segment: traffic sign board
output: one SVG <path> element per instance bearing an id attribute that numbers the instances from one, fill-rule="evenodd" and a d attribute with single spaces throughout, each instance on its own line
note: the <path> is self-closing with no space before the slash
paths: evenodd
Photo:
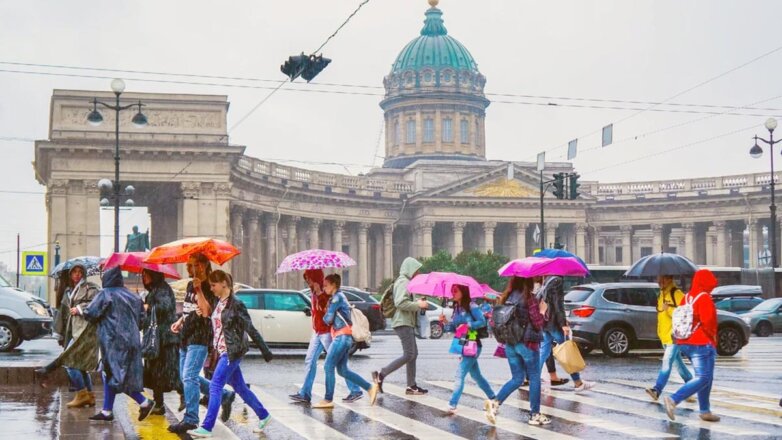
<path id="1" fill-rule="evenodd" d="M 22 252 L 22 266 L 21 275 L 26 276 L 46 276 L 47 272 L 46 270 L 47 264 L 47 252 Z"/>

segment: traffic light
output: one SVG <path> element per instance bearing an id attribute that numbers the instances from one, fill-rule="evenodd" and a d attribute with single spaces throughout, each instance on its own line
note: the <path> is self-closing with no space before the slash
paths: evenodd
<path id="1" fill-rule="evenodd" d="M 309 59 L 309 63 L 302 73 L 301 76 L 308 82 L 310 81 L 322 71 L 331 61 L 331 59 L 325 58 L 321 55 L 311 55 Z"/>
<path id="2" fill-rule="evenodd" d="M 553 184 L 554 188 L 553 195 L 558 199 L 565 199 L 565 181 L 566 173 L 555 173 L 553 176 L 554 179 Z"/>
<path id="3" fill-rule="evenodd" d="M 325 58 L 321 55 L 305 55 L 303 52 L 301 55 L 291 56 L 281 67 L 281 71 L 293 81 L 300 76 L 308 82 L 317 76 L 331 61 L 331 59 Z"/>
<path id="4" fill-rule="evenodd" d="M 580 175 L 576 173 L 572 173 L 570 176 L 569 185 L 569 197 L 572 201 L 578 198 L 580 194 L 578 191 L 579 186 L 580 188 L 580 183 L 578 183 L 578 178 L 579 180 Z"/>

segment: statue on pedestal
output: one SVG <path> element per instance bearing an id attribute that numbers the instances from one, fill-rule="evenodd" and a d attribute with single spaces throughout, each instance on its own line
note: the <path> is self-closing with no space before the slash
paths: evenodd
<path id="1" fill-rule="evenodd" d="M 139 229 L 138 226 L 133 226 L 132 233 L 127 235 L 127 241 L 126 245 L 125 252 L 145 252 L 150 249 L 149 230 L 144 233 L 139 233 Z"/>

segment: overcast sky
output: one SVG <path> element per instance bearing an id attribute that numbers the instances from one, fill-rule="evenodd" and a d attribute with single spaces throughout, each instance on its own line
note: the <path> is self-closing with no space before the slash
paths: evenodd
<path id="1" fill-rule="evenodd" d="M 768 170 L 768 158 L 753 160 L 747 155 L 753 133 L 763 134 L 762 123 L 769 115 L 782 116 L 780 73 L 782 49 L 667 102 L 728 107 L 657 106 L 652 110 L 673 110 L 752 113 L 756 116 L 715 115 L 631 110 L 649 108 L 649 104 L 627 102 L 660 102 L 782 46 L 782 2 L 771 0 L 549 0 L 441 0 L 447 30 L 470 50 L 487 80 L 486 93 L 553 97 L 547 98 L 489 96 L 493 100 L 523 102 L 517 104 L 494 102 L 488 109 L 486 127 L 488 159 L 533 160 L 538 151 L 549 150 L 548 160 L 564 160 L 565 143 L 578 136 L 580 153 L 574 164 L 585 179 L 605 181 L 645 180 L 762 172 Z M 359 4 L 358 0 L 240 1 L 0 1 L 0 61 L 283 80 L 278 67 L 287 56 L 316 49 Z M 322 51 L 334 61 L 312 84 L 287 85 L 229 134 L 232 143 L 246 145 L 248 155 L 265 159 L 345 163 L 352 174 L 382 162 L 380 88 L 332 87 L 322 83 L 378 87 L 402 47 L 419 33 L 427 6 L 426 0 L 371 0 Z M 21 232 L 23 248 L 46 242 L 44 190 L 33 178 L 33 143 L 6 138 L 43 139 L 47 136 L 50 97 L 53 88 L 109 90 L 109 80 L 0 72 L 0 139 L 3 154 L 0 190 L 3 216 L 0 225 L 0 260 L 14 264 L 15 233 Z M 128 91 L 227 94 L 230 100 L 229 127 L 236 123 L 269 92 L 260 89 L 146 82 L 137 79 L 178 79 L 173 77 L 0 65 L 0 69 L 125 77 Z M 615 145 L 598 149 L 600 127 L 613 122 Z M 275 86 L 273 82 L 242 82 L 193 78 L 189 81 Z M 297 166 L 344 172 L 346 168 L 302 163 Z M 286 89 L 352 92 L 359 94 L 300 92 Z M 579 108 L 571 106 L 618 106 L 624 109 Z"/>

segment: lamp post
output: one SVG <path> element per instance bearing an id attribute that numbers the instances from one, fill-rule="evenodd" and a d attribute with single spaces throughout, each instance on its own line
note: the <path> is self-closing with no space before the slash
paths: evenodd
<path id="1" fill-rule="evenodd" d="M 119 253 L 120 205 L 121 194 L 120 175 L 119 134 L 120 116 L 120 112 L 138 106 L 138 111 L 131 121 L 135 126 L 141 128 L 147 125 L 147 117 L 140 111 L 143 105 L 140 100 L 137 104 L 120 105 L 120 96 L 125 88 L 125 82 L 121 79 L 114 79 L 111 83 L 111 88 L 115 95 L 115 104 L 113 105 L 102 102 L 94 98 L 92 102 L 93 104 L 93 110 L 88 114 L 87 121 L 94 126 L 99 126 L 103 121 L 103 117 L 97 108 L 99 104 L 102 106 L 115 111 L 115 153 L 114 157 L 115 165 L 115 174 L 113 182 L 107 179 L 100 179 L 99 186 L 102 192 L 108 192 L 109 188 L 114 190 L 112 196 L 114 204 L 114 251 Z M 134 189 L 131 185 L 125 188 L 125 195 L 132 195 Z M 104 198 L 100 201 L 102 206 L 107 206 L 109 203 L 108 199 Z M 128 199 L 126 203 L 129 206 L 133 206 L 133 201 Z"/>
<path id="2" fill-rule="evenodd" d="M 772 268 L 778 268 L 777 251 L 777 221 L 775 199 L 774 153 L 774 145 L 780 142 L 780 140 L 774 140 L 773 133 L 777 126 L 777 121 L 773 118 L 768 118 L 765 123 L 765 127 L 769 132 L 769 140 L 754 136 L 755 143 L 749 153 L 752 158 L 760 158 L 763 153 L 763 149 L 759 146 L 758 141 L 766 143 L 770 149 L 769 153 L 770 159 L 770 182 L 769 184 L 771 193 L 770 216 L 769 237 L 771 253 L 771 264 Z"/>

